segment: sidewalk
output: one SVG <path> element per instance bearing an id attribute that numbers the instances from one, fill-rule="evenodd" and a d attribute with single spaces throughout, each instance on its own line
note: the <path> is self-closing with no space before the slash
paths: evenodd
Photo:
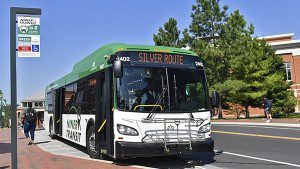
<path id="1" fill-rule="evenodd" d="M 271 123 L 266 123 L 266 118 L 256 118 L 252 119 L 212 119 L 212 124 L 233 124 L 250 125 L 257 125 L 274 126 L 291 127 L 300 127 L 300 118 L 294 118 L 276 119 L 273 118 L 273 119 Z"/>
<path id="2" fill-rule="evenodd" d="M 82 168 L 97 169 L 102 168 L 100 169 L 121 168 L 132 168 L 134 167 L 115 165 L 117 164 L 103 162 L 99 160 L 89 159 L 83 159 L 64 156 L 56 155 L 46 152 L 41 149 L 36 145 L 32 146 L 27 146 L 27 141 L 22 132 L 18 129 L 18 168 L 27 169 L 40 169 L 38 168 L 47 169 L 53 169 L 51 168 L 60 169 L 67 169 Z M 11 146 L 10 141 L 10 129 L 4 129 L 0 131 L 0 168 L 2 169 L 11 168 L 11 163 L 10 159 L 11 155 L 10 146 Z"/>

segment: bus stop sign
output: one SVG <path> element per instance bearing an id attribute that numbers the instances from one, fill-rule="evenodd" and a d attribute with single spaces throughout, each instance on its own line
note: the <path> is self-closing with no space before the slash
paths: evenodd
<path id="1" fill-rule="evenodd" d="M 18 57 L 40 57 L 40 17 L 38 16 L 18 16 L 18 35 L 17 39 L 18 43 L 18 49 L 17 47 L 18 53 Z"/>

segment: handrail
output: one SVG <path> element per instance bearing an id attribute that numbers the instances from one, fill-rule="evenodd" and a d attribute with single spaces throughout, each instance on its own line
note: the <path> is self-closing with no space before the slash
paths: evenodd
<path id="1" fill-rule="evenodd" d="M 102 123 L 99 129 L 98 128 L 98 132 L 100 132 L 106 123 L 106 118 Z"/>
<path id="2" fill-rule="evenodd" d="M 161 105 L 155 105 L 157 104 L 153 105 L 138 105 L 134 107 L 134 111 L 135 110 L 139 107 L 159 107 L 161 110 L 162 112 L 163 108 Z"/>

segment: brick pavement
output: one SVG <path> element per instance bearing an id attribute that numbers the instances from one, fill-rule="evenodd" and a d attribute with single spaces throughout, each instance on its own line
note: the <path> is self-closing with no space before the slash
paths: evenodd
<path id="1" fill-rule="evenodd" d="M 106 163 L 101 161 L 76 158 L 64 156 L 56 155 L 46 152 L 42 150 L 36 145 L 32 146 L 27 146 L 27 141 L 22 132 L 18 129 L 18 168 L 27 169 L 53 169 L 51 168 L 60 169 L 72 169 L 76 168 L 77 169 L 84 168 L 95 169 L 126 168 L 134 168 L 130 166 L 123 166 L 120 164 L 117 165 L 113 163 Z M 10 129 L 0 129 L 0 169 L 4 169 L 11 168 L 11 163 L 10 159 L 11 155 L 10 150 Z"/>

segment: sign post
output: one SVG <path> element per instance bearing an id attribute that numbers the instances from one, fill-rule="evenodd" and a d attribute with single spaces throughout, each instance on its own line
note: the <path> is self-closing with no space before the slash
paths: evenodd
<path id="1" fill-rule="evenodd" d="M 17 105 L 17 93 L 16 72 L 16 49 L 17 51 L 16 44 L 16 15 L 41 15 L 41 9 L 33 8 L 25 8 L 11 7 L 10 10 L 10 65 L 11 87 L 11 165 L 12 169 L 16 169 L 18 168 L 17 163 L 18 160 L 17 155 L 17 119 L 16 115 Z M 33 25 L 32 23 L 26 22 L 27 25 Z M 30 43 L 34 45 L 38 43 L 32 43 L 32 38 Z M 23 33 L 29 33 L 27 32 L 23 31 L 25 32 Z M 29 56 L 31 55 L 27 55 L 27 57 Z M 18 45 L 20 45 L 19 42 Z M 23 26 L 26 27 L 28 26 Z"/>

